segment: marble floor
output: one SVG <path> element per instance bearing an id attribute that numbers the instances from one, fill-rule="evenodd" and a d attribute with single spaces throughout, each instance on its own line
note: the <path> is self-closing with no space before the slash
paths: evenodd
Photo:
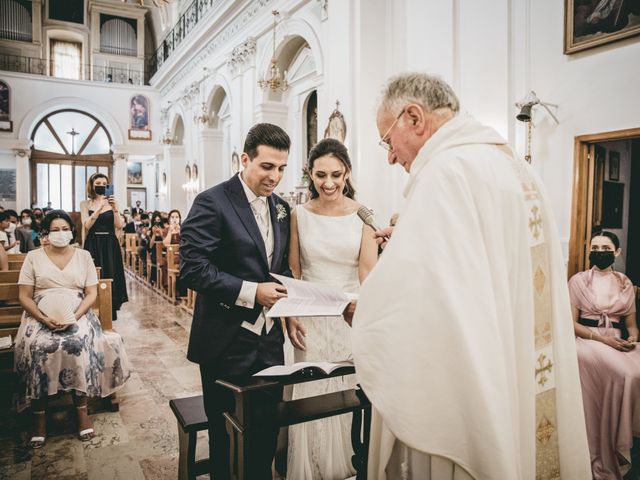
<path id="1" fill-rule="evenodd" d="M 199 371 L 197 366 L 187 361 L 186 350 L 191 316 L 134 281 L 128 280 L 129 302 L 123 306 L 113 327 L 124 339 L 127 352 L 134 369 L 132 377 L 118 394 L 120 408 L 118 412 L 99 411 L 91 415 L 96 435 L 90 442 L 81 442 L 75 433 L 76 427 L 71 408 L 51 409 L 48 418 L 48 435 L 44 447 L 38 450 L 30 450 L 27 445 L 30 434 L 30 414 L 14 414 L 0 418 L 0 479 L 93 480 L 160 480 L 177 478 L 178 437 L 176 421 L 168 405 L 169 399 L 201 394 Z M 206 433 L 202 431 L 196 458 L 208 456 Z"/>

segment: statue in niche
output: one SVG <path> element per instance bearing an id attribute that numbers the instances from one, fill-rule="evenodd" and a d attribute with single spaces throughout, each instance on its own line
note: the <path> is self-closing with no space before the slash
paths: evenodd
<path id="1" fill-rule="evenodd" d="M 346 123 L 343 115 L 339 110 L 340 101 L 336 101 L 336 107 L 330 116 L 329 121 L 324 133 L 324 138 L 331 138 L 336 139 L 344 143 L 346 136 Z"/>

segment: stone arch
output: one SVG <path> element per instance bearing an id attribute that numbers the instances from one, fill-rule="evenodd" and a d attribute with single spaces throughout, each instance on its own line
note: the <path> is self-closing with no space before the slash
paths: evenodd
<path id="1" fill-rule="evenodd" d="M 123 144 L 125 137 L 121 127 L 112 115 L 101 107 L 86 99 L 77 97 L 56 97 L 31 108 L 22 119 L 18 130 L 19 134 L 19 138 L 30 138 L 33 130 L 40 120 L 55 111 L 63 109 L 76 109 L 89 113 L 101 122 L 111 137 L 113 145 Z"/>
<path id="2" fill-rule="evenodd" d="M 322 49 L 320 40 L 314 29 L 307 20 L 300 18 L 293 18 L 285 21 L 278 25 L 276 41 L 277 46 L 275 51 L 278 64 L 283 72 L 283 64 L 286 69 L 302 44 L 301 40 L 305 42 L 311 50 L 314 60 L 317 75 L 322 75 L 324 62 Z M 266 73 L 268 71 L 271 61 L 273 49 L 273 41 L 269 40 L 260 55 L 257 64 L 257 68 L 258 75 Z M 292 49 L 291 42 L 299 43 L 298 47 L 292 54 L 288 51 Z"/>

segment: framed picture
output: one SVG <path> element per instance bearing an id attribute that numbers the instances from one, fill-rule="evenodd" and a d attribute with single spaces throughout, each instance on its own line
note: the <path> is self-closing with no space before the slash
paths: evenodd
<path id="1" fill-rule="evenodd" d="M 129 114 L 130 118 L 129 139 L 136 140 L 151 140 L 152 136 L 149 127 L 149 120 L 150 110 L 149 101 L 147 97 L 143 95 L 135 95 L 130 99 Z"/>
<path id="2" fill-rule="evenodd" d="M 231 166 L 232 174 L 236 174 L 240 172 L 240 158 L 238 154 L 234 148 L 234 150 L 231 157 Z"/>
<path id="3" fill-rule="evenodd" d="M 0 169 L 0 202 L 16 202 L 16 169 Z M 8 208 L 6 204 L 4 208 Z"/>
<path id="4" fill-rule="evenodd" d="M 608 178 L 611 181 L 619 181 L 620 177 L 620 153 L 616 151 L 610 150 L 609 153 Z"/>
<path id="5" fill-rule="evenodd" d="M 127 176 L 129 185 L 143 185 L 142 163 L 140 162 L 127 162 Z"/>
<path id="6" fill-rule="evenodd" d="M 640 3 L 636 0 L 565 0 L 565 28 L 564 53 L 569 54 L 584 50 L 640 34 Z"/>
<path id="7" fill-rule="evenodd" d="M 12 132 L 12 125 L 10 107 L 10 89 L 7 83 L 0 81 L 0 131 Z"/>
<path id="8" fill-rule="evenodd" d="M 324 138 L 331 138 L 336 139 L 344 143 L 346 136 L 347 129 L 345 120 L 343 114 L 339 110 L 339 103 L 340 102 L 336 101 L 336 107 L 330 116 L 327 126 L 324 132 Z"/>
<path id="9" fill-rule="evenodd" d="M 624 184 L 615 182 L 603 182 L 602 209 L 601 228 L 620 229 L 623 225 L 623 210 L 624 188 Z"/>
<path id="10" fill-rule="evenodd" d="M 147 209 L 146 200 L 146 188 L 134 187 L 128 187 L 127 190 L 127 205 L 136 205 L 136 202 L 139 201 L 141 202 L 140 208 L 144 211 L 148 210 Z"/>

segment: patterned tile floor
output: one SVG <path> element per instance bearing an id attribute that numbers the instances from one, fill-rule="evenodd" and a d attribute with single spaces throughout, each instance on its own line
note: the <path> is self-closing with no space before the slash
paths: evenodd
<path id="1" fill-rule="evenodd" d="M 177 476 L 178 439 L 176 421 L 168 405 L 169 399 L 200 394 L 201 390 L 198 367 L 186 360 L 186 350 L 191 319 L 189 315 L 139 284 L 128 279 L 129 302 L 123 305 L 113 328 L 122 335 L 134 371 L 129 381 L 118 394 L 120 405 L 119 412 L 99 412 L 91 415 L 96 433 L 91 442 L 84 443 L 77 439 L 72 409 L 51 409 L 48 420 L 48 435 L 44 448 L 33 451 L 26 447 L 30 434 L 30 414 L 0 415 L 0 480 L 44 479 L 49 480 L 101 480 L 175 480 Z M 206 433 L 202 432 L 197 454 L 198 458 L 207 456 Z M 8 409 L 3 401 L 2 412 Z"/>

